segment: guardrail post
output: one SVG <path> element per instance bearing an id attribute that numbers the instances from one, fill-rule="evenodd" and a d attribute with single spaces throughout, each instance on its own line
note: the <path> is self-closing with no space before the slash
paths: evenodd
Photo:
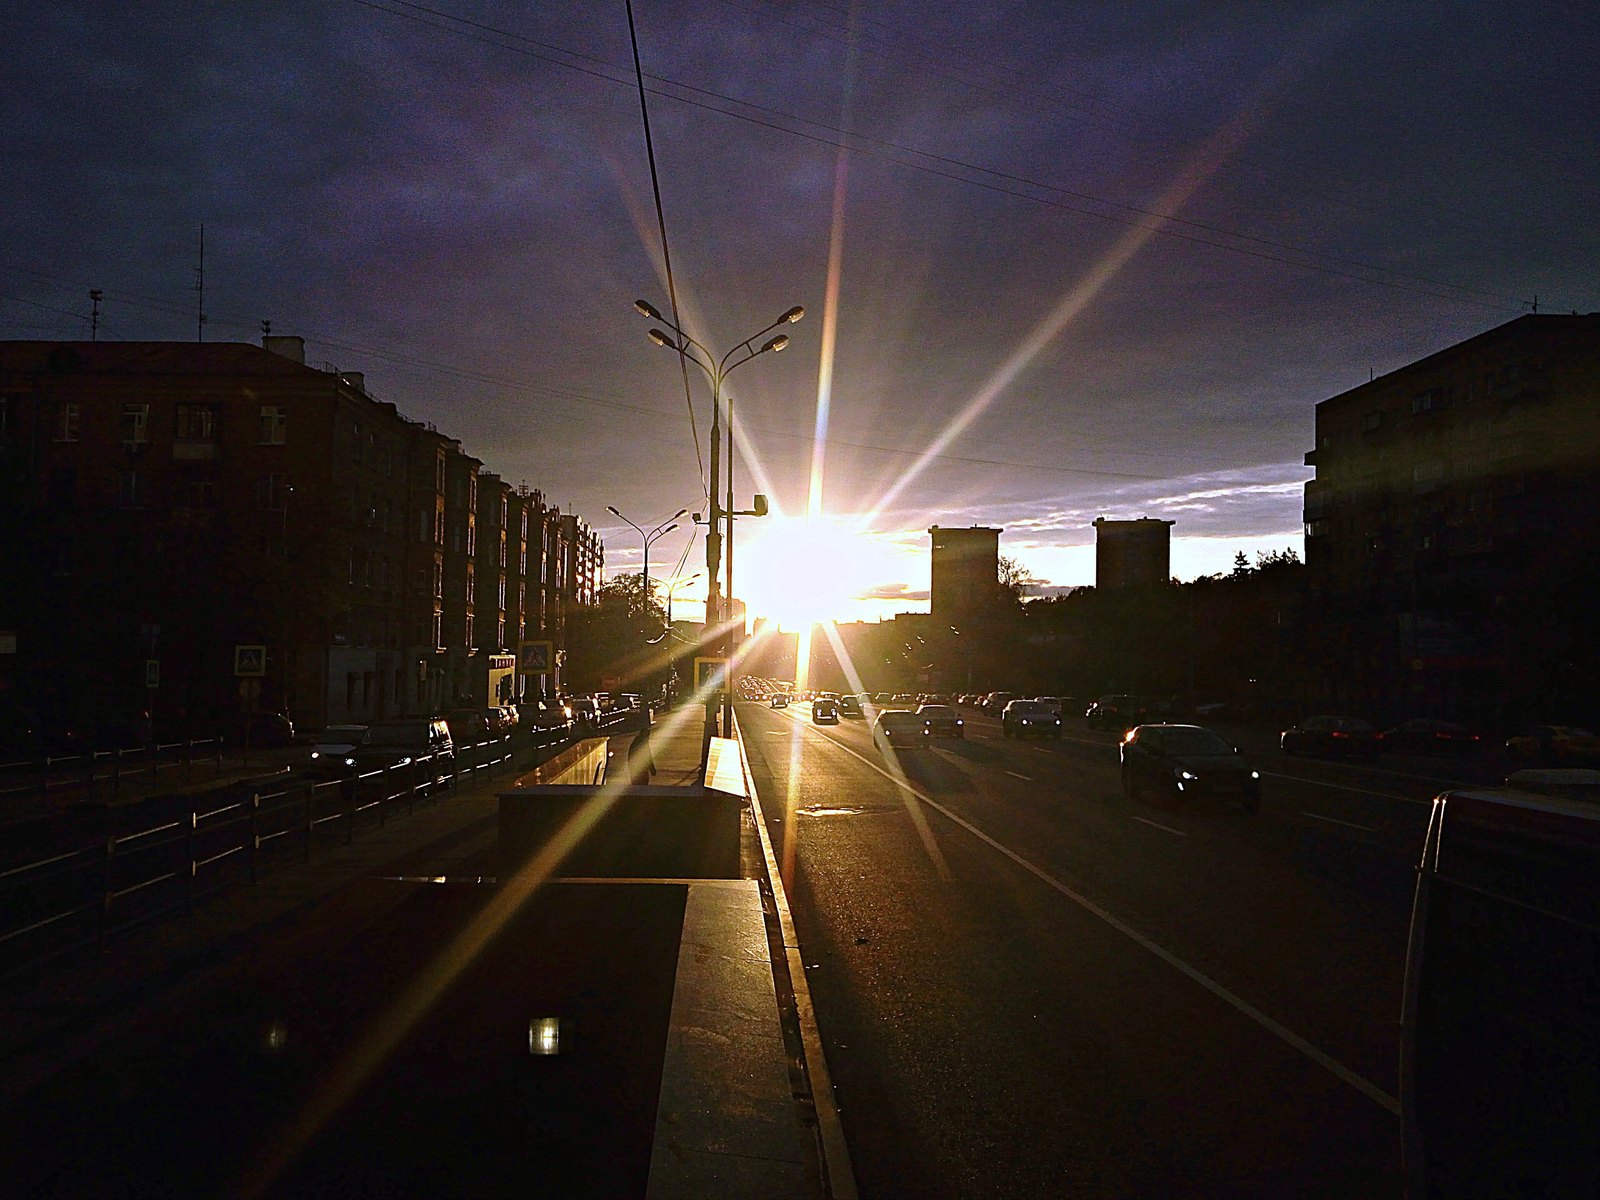
<path id="1" fill-rule="evenodd" d="M 121 762 L 124 751 L 119 747 L 115 752 L 112 762 L 112 793 L 114 797 L 120 795 Z"/>
<path id="2" fill-rule="evenodd" d="M 196 860 L 196 846 L 198 815 L 191 803 L 190 823 L 186 838 L 186 849 L 189 867 L 185 904 L 186 913 L 192 910 L 197 871 Z"/>
<path id="3" fill-rule="evenodd" d="M 250 865 L 250 879 L 252 884 L 258 883 L 258 865 L 260 841 L 259 830 L 259 810 L 260 798 L 259 793 L 252 793 L 251 802 L 249 830 L 251 842 Z"/>
<path id="4" fill-rule="evenodd" d="M 185 784 L 192 782 L 193 758 L 193 739 L 185 739 L 184 746 L 184 778 Z"/>
<path id="5" fill-rule="evenodd" d="M 97 946 L 103 953 L 108 930 L 113 899 L 113 893 L 111 883 L 112 865 L 117 839 L 116 835 L 111 835 L 107 839 L 102 871 L 102 895 L 97 932 Z"/>
<path id="6" fill-rule="evenodd" d="M 315 783 L 307 793 L 306 806 L 305 835 L 305 860 L 309 863 L 312 859 L 312 845 L 314 836 L 315 820 L 314 810 L 315 810 L 316 787 Z"/>

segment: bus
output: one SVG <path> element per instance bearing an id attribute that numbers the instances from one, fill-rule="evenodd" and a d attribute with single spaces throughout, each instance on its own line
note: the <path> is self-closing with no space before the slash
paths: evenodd
<path id="1" fill-rule="evenodd" d="M 1409 1200 L 1461 1197 L 1600 1197 L 1600 804 L 1509 789 L 1449 791 L 1435 798 L 1416 883 L 1402 1002 L 1400 1079 L 1404 1163 Z"/>

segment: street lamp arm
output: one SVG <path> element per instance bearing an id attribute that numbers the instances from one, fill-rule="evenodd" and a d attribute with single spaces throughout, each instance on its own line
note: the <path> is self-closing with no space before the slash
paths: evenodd
<path id="1" fill-rule="evenodd" d="M 794 306 L 769 325 L 753 334 L 730 349 L 718 366 L 726 374 L 728 360 L 741 349 L 748 349 L 751 344 L 759 338 L 784 324 L 798 322 L 804 315 L 804 307 Z M 749 357 L 753 357 L 763 350 L 749 352 Z M 784 344 L 788 343 L 785 337 Z"/>

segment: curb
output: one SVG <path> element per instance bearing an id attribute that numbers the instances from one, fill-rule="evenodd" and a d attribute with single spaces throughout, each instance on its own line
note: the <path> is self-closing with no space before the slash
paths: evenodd
<path id="1" fill-rule="evenodd" d="M 802 1045 L 803 1063 L 816 1120 L 823 1179 L 823 1194 L 833 1200 L 858 1200 L 859 1195 L 811 997 L 790 908 L 745 749 L 742 731 L 735 716 L 733 729 L 740 748 L 740 759 L 765 864 L 766 882 L 775 906 Z"/>

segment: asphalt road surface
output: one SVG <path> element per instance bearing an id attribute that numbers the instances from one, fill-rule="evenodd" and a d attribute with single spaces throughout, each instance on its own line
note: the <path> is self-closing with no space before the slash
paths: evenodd
<path id="1" fill-rule="evenodd" d="M 791 900 L 861 1194 L 929 1197 L 1070 1196 L 1387 1197 L 1401 1194 L 1396 1038 L 1411 886 L 1431 795 L 1473 770 L 1398 759 L 1367 767 L 1256 754 L 1266 788 L 1259 814 L 1222 801 L 1130 802 L 1120 794 L 1115 739 L 1070 722 L 1060 742 L 1003 740 L 998 723 L 965 710 L 967 738 L 900 754 L 904 777 L 872 744 L 866 720 L 817 727 L 805 703 L 781 711 L 745 703 L 738 714 Z"/>

